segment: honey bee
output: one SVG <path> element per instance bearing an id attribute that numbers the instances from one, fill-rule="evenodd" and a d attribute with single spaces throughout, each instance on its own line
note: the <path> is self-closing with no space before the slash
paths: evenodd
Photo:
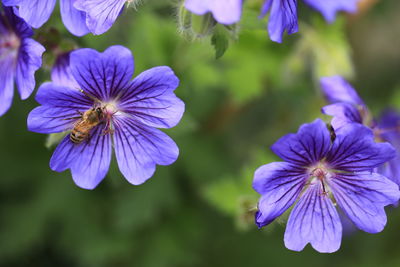
<path id="1" fill-rule="evenodd" d="M 86 140 L 88 139 L 90 135 L 90 131 L 95 127 L 101 123 L 104 117 L 104 109 L 101 107 L 92 107 L 94 108 L 88 110 L 82 114 L 81 115 L 80 119 L 76 122 L 72 131 L 70 134 L 70 139 L 73 143 L 78 144 L 82 143 L 86 138 Z"/>

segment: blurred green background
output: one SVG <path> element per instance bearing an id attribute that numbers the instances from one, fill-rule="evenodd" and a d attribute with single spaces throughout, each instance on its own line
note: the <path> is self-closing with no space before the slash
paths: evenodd
<path id="1" fill-rule="evenodd" d="M 26 131 L 26 115 L 37 105 L 33 97 L 23 102 L 16 98 L 10 111 L 0 119 L 0 266 L 141 266 L 145 267 L 186 266 L 400 266 L 400 211 L 395 208 L 388 208 L 388 225 L 382 233 L 373 235 L 362 232 L 354 232 L 344 235 L 340 251 L 333 254 L 319 254 L 308 246 L 300 254 L 287 250 L 282 242 L 286 222 L 282 219 L 259 231 L 254 224 L 252 211 L 259 196 L 251 190 L 252 175 L 258 166 L 279 159 L 268 150 L 270 145 L 284 134 L 296 131 L 300 124 L 322 117 L 319 110 L 325 103 L 319 91 L 318 78 L 325 75 L 342 74 L 351 81 L 376 115 L 387 106 L 400 108 L 400 4 L 398 0 L 365 1 L 363 11 L 353 16 L 341 15 L 333 25 L 327 25 L 319 15 L 303 4 L 299 3 L 300 33 L 286 37 L 282 45 L 270 41 L 265 30 L 266 20 L 256 20 L 260 1 L 255 0 L 247 1 L 242 21 L 239 26 L 237 40 L 231 40 L 226 54 L 217 60 L 209 37 L 193 41 L 179 33 L 174 1 L 146 0 L 135 9 L 127 8 L 111 30 L 104 35 L 75 38 L 66 31 L 60 22 L 58 11 L 38 34 L 43 39 L 51 39 L 52 26 L 59 31 L 64 42 L 74 42 L 81 47 L 91 47 L 101 51 L 114 44 L 126 45 L 135 55 L 136 75 L 146 69 L 161 65 L 171 66 L 182 82 L 175 93 L 186 102 L 186 112 L 178 127 L 166 131 L 180 147 L 180 157 L 172 166 L 159 166 L 154 176 L 141 186 L 130 185 L 119 172 L 115 159 L 105 180 L 93 191 L 83 190 L 74 185 L 69 172 L 58 173 L 51 171 L 48 165 L 53 149 L 45 147 L 46 136 Z M 37 73 L 37 86 L 49 79 L 49 65 Z M 45 62 L 51 62 L 53 56 L 48 52 Z"/>

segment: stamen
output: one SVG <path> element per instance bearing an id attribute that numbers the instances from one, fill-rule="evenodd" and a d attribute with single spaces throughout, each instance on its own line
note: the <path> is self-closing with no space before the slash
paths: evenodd
<path id="1" fill-rule="evenodd" d="M 313 170 L 310 175 L 310 176 L 315 177 L 321 182 L 323 191 L 323 194 L 327 194 L 326 188 L 325 187 L 325 183 L 324 179 L 326 178 L 327 172 L 322 168 L 318 167 L 314 169 Z"/>

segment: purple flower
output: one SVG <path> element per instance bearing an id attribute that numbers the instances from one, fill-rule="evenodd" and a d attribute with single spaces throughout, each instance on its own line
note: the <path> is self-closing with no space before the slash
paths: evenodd
<path id="1" fill-rule="evenodd" d="M 330 77 L 325 77 L 320 80 L 321 87 L 325 96 L 329 102 L 333 103 L 322 108 L 322 112 L 333 117 L 331 123 L 334 129 L 338 129 L 350 123 L 359 123 L 371 128 L 375 136 L 376 140 L 388 142 L 393 145 L 397 152 L 397 156 L 379 168 L 378 172 L 386 176 L 395 182 L 400 185 L 400 114 L 392 110 L 384 113 L 378 120 L 374 120 L 368 108 L 364 102 L 359 96 L 356 91 L 346 80 L 339 76 L 334 76 Z"/>
<path id="2" fill-rule="evenodd" d="M 363 123 L 368 124 L 366 120 L 370 120 L 370 113 L 367 107 L 355 90 L 347 81 L 340 76 L 334 76 L 330 77 L 324 77 L 320 79 L 320 84 L 325 98 L 332 104 L 322 108 L 322 113 L 333 116 L 332 122 L 331 123 L 334 129 L 337 129 L 348 123 Z"/>
<path id="3" fill-rule="evenodd" d="M 269 35 L 272 41 L 281 43 L 285 30 L 289 34 L 297 33 L 298 29 L 297 6 L 297 0 L 267 0 L 262 7 L 261 16 L 265 16 L 270 10 L 270 15 L 269 19 L 268 28 Z"/>
<path id="4" fill-rule="evenodd" d="M 395 156 L 395 151 L 389 143 L 374 143 L 372 131 L 359 124 L 349 124 L 339 129 L 336 133 L 336 137 L 333 142 L 325 123 L 318 119 L 312 123 L 301 126 L 297 134 L 288 134 L 277 141 L 272 147 L 273 152 L 286 162 L 276 162 L 265 165 L 256 170 L 253 183 L 253 188 L 262 195 L 258 205 L 259 210 L 256 215 L 256 224 L 260 227 L 266 226 L 287 210 L 297 201 L 289 217 L 284 238 L 285 246 L 290 250 L 301 251 L 309 242 L 318 252 L 333 252 L 339 249 L 342 235 L 342 227 L 335 204 L 341 209 L 358 228 L 369 233 L 376 233 L 382 231 L 386 223 L 386 216 L 384 207 L 397 201 L 400 197 L 400 192 L 397 185 L 385 177 L 372 170 Z"/>
<path id="5" fill-rule="evenodd" d="M 377 138 L 382 140 L 388 142 L 393 145 L 397 152 L 397 156 L 386 164 L 382 166 L 378 169 L 378 172 L 390 178 L 400 186 L 400 113 L 394 110 L 388 109 L 380 116 L 374 129 L 375 134 Z"/>
<path id="6" fill-rule="evenodd" d="M 270 10 L 268 29 L 271 40 L 281 43 L 283 35 L 285 31 L 289 34 L 297 33 L 298 29 L 297 6 L 297 0 L 265 0 L 260 16 L 265 16 L 268 12 Z M 359 0 L 304 0 L 306 4 L 319 11 L 320 11 L 325 18 L 330 23 L 334 21 L 337 12 L 340 11 L 355 12 L 357 9 L 357 3 Z"/>
<path id="7" fill-rule="evenodd" d="M 22 18 L 30 25 L 35 28 L 41 27 L 44 23 L 48 21 L 54 9 L 57 0 L 3 0 L 3 3 L 5 6 L 16 7 L 15 10 L 17 15 Z M 82 12 L 74 8 L 73 5 L 76 0 L 60 0 L 60 4 L 61 16 L 64 24 L 69 31 L 73 34 L 77 36 L 82 36 L 88 33 L 89 31 L 85 23 L 85 14 Z"/>
<path id="8" fill-rule="evenodd" d="M 74 7 L 86 13 L 86 22 L 87 26 L 92 33 L 98 35 L 103 33 L 109 30 L 121 12 L 126 2 L 130 2 L 133 0 L 75 0 Z"/>
<path id="9" fill-rule="evenodd" d="M 185 7 L 190 11 L 194 13 L 199 15 L 203 15 L 208 12 L 211 12 L 216 21 L 222 24 L 231 24 L 236 23 L 240 20 L 242 9 L 242 0 L 185 0 Z"/>
<path id="10" fill-rule="evenodd" d="M 11 105 L 14 92 L 14 79 L 22 100 L 28 98 L 34 89 L 35 85 L 35 79 L 34 75 L 36 70 L 40 68 L 42 61 L 41 56 L 45 50 L 44 47 L 29 37 L 33 36 L 33 32 L 25 22 L 14 14 L 11 8 L 2 8 L 0 5 L 0 116 L 7 112 Z"/>
<path id="11" fill-rule="evenodd" d="M 334 22 L 336 15 L 337 12 L 342 11 L 353 13 L 357 11 L 357 3 L 361 0 L 304 0 L 304 2 L 321 13 L 324 17 L 326 21 L 330 23 Z"/>
<path id="12" fill-rule="evenodd" d="M 265 0 L 261 12 L 261 17 L 264 17 L 269 11 L 270 14 L 268 26 L 268 30 L 271 40 L 281 44 L 284 32 L 291 34 L 296 33 L 298 29 L 297 0 Z M 239 22 L 241 16 L 243 1 L 241 0 L 185 0 L 185 7 L 190 11 L 199 15 L 203 15 L 208 12 L 211 12 L 216 21 L 222 24 L 231 24 Z M 356 12 L 357 6 L 357 2 L 361 0 L 303 0 L 309 5 L 322 13 L 322 14 L 328 22 L 333 22 L 338 11 Z M 81 2 L 86 0 L 77 0 Z"/>
<path id="13" fill-rule="evenodd" d="M 320 79 L 320 83 L 322 88 L 323 88 L 323 92 L 328 101 L 332 103 L 339 102 L 346 102 L 351 104 L 365 106 L 364 101 L 360 98 L 358 94 L 355 90 L 343 77 L 339 76 L 332 76 L 330 77 L 324 77 Z"/>
<path id="14" fill-rule="evenodd" d="M 112 46 L 102 53 L 89 49 L 82 49 L 74 51 L 61 58 L 52 73 L 53 82 L 44 83 L 39 89 L 35 99 L 42 105 L 31 111 L 28 118 L 28 128 L 32 131 L 42 133 L 70 132 L 57 147 L 50 161 L 51 170 L 60 172 L 70 168 L 74 182 L 82 188 L 91 189 L 95 188 L 105 176 L 109 168 L 113 146 L 120 171 L 130 183 L 137 185 L 143 183 L 153 175 L 156 165 L 171 165 L 178 157 L 178 148 L 172 139 L 156 128 L 171 128 L 179 122 L 184 112 L 184 103 L 173 93 L 180 81 L 169 67 L 156 67 L 143 72 L 131 81 L 134 70 L 133 57 L 127 48 L 120 46 Z"/>

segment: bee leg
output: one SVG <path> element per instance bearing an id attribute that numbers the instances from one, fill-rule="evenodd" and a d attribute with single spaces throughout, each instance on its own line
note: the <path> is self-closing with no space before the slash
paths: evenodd
<path id="1" fill-rule="evenodd" d="M 102 102 L 97 98 L 81 89 L 79 89 L 79 91 L 92 100 L 96 102 L 100 102 L 98 103 Z"/>
<path id="2" fill-rule="evenodd" d="M 105 135 L 109 134 L 113 134 L 114 133 L 114 129 L 112 129 L 111 124 L 109 121 L 107 121 L 106 126 L 105 126 L 102 134 Z"/>
<path id="3" fill-rule="evenodd" d="M 102 131 L 104 132 L 102 133 L 103 135 L 112 134 L 114 133 L 114 129 L 109 128 Z"/>
<path id="4" fill-rule="evenodd" d="M 78 116 L 76 116 L 68 118 L 62 119 L 65 120 L 70 120 L 81 119 L 83 117 L 83 113 L 78 110 L 75 111 L 80 115 Z"/>
<path id="5" fill-rule="evenodd" d="M 75 117 L 73 117 L 62 119 L 65 120 L 74 120 L 82 118 L 82 116 L 77 117 L 79 116 Z"/>

